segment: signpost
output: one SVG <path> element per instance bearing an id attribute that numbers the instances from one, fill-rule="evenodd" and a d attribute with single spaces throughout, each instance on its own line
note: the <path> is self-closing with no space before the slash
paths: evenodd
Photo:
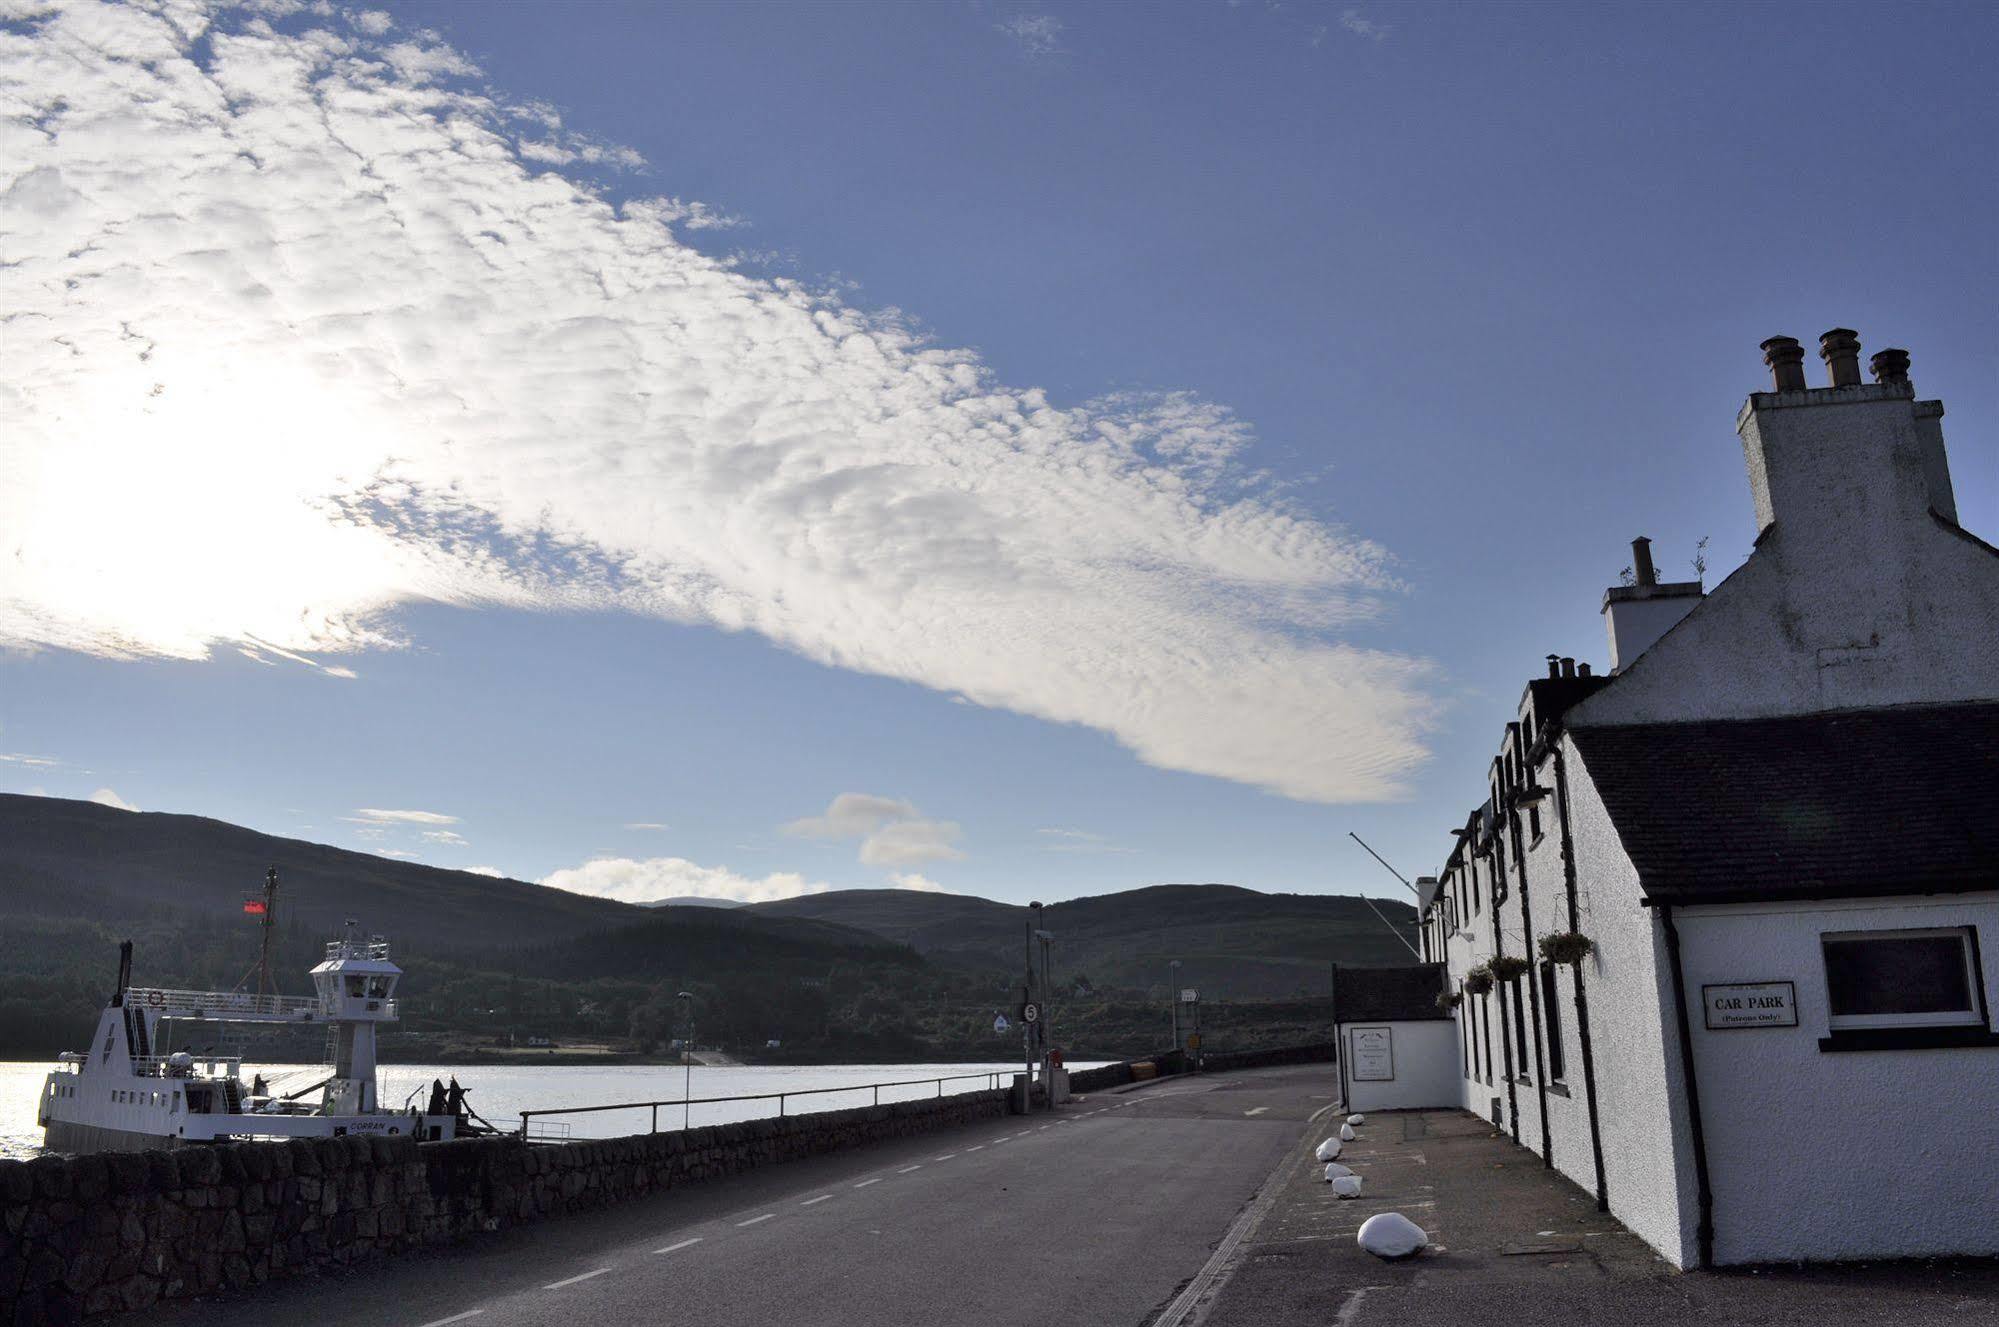
<path id="1" fill-rule="evenodd" d="M 1702 985 L 1702 994 L 1706 1029 L 1713 1030 L 1799 1026 L 1794 985 L 1790 980 L 1776 982 Z"/>

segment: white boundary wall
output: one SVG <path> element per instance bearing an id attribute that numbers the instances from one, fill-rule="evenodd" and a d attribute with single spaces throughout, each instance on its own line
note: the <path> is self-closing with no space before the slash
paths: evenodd
<path id="1" fill-rule="evenodd" d="M 1342 1053 L 1346 1060 L 1348 1112 L 1454 1107 L 1460 1105 L 1463 1093 L 1457 1024 L 1449 1019 L 1342 1024 Z M 1358 1030 L 1387 1029 L 1393 1048 L 1393 1080 L 1365 1081 L 1355 1077 L 1362 1064 L 1354 1049 Z"/>

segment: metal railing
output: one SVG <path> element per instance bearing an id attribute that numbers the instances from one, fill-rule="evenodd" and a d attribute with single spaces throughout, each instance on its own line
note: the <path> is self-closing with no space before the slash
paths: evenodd
<path id="1" fill-rule="evenodd" d="M 835 1087 L 796 1089 L 773 1093 L 633 1102 L 586 1106 L 524 1110 L 519 1112 L 522 1122 L 519 1136 L 528 1141 L 567 1140 L 567 1126 L 554 1126 L 563 1130 L 560 1134 L 542 1133 L 551 1126 L 533 1126 L 538 1132 L 530 1132 L 532 1119 L 557 1115 L 572 1115 L 619 1111 L 650 1110 L 651 1119 L 650 1133 L 659 1133 L 659 1112 L 662 1107 L 683 1107 L 682 1130 L 691 1127 L 691 1106 L 777 1100 L 779 1118 L 785 1117 L 787 1098 L 845 1093 L 872 1092 L 871 1105 L 881 1105 L 880 1092 L 884 1089 L 936 1086 L 936 1097 L 944 1097 L 944 1083 L 968 1080 L 983 1080 L 986 1090 L 997 1090 L 1014 1076 L 1010 1071 L 984 1071 L 929 1079 L 857 1084 Z M 966 1087 L 965 1092 L 980 1090 Z"/>
<path id="2" fill-rule="evenodd" d="M 242 1021 L 316 1021 L 323 1011 L 318 997 L 289 997 L 238 992 L 200 991 L 133 987 L 124 992 L 127 1007 L 145 1008 L 169 1017 L 224 1019 Z"/>

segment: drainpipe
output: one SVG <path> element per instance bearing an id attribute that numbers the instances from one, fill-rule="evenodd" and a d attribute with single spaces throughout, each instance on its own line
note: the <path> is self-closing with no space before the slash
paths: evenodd
<path id="1" fill-rule="evenodd" d="M 1590 1022 L 1582 964 L 1574 966 L 1575 1009 L 1583 1063 L 1585 1088 L 1589 1117 L 1598 1211 L 1609 1213 L 1606 1172 L 1601 1134 Z M 1571 932 L 1580 933 L 1577 873 L 1569 812 L 1569 795 L 1564 752 L 1558 736 L 1553 745 L 1553 763 L 1562 860 Z"/>
<path id="2" fill-rule="evenodd" d="M 1534 930 L 1532 925 L 1527 864 L 1517 809 L 1509 807 L 1507 813 L 1509 831 L 1513 840 L 1519 881 L 1525 954 L 1529 967 L 1521 979 L 1526 984 L 1532 1034 L 1537 1084 L 1537 1096 L 1540 1114 L 1544 1168 L 1552 1168 L 1552 1146 L 1546 1086 L 1543 1035 L 1537 975 L 1534 963 Z M 1520 997 L 1516 988 L 1515 999 Z"/>
<path id="3" fill-rule="evenodd" d="M 1498 1000 L 1502 1021 L 1502 1031 L 1503 1073 L 1507 1087 L 1512 1137 L 1517 1144 L 1521 1141 L 1517 1086 L 1512 1058 L 1512 1038 L 1507 1022 L 1503 985 L 1495 981 L 1494 990 L 1501 993 Z M 1496 830 L 1493 837 L 1492 855 L 1495 883 L 1503 883 L 1505 872 L 1504 836 Z M 1502 901 L 1495 895 L 1493 902 L 1492 924 L 1495 959 L 1503 955 L 1503 935 L 1501 925 Z"/>
<path id="4" fill-rule="evenodd" d="M 1713 1199 L 1706 1153 L 1695 1060 L 1692 1046 L 1680 943 L 1671 905 L 1662 903 L 1657 906 L 1663 924 L 1672 976 L 1683 1076 L 1687 1094 L 1691 1135 L 1696 1173 L 1699 1214 L 1697 1229 L 1698 1252 L 1696 1271 L 1712 1266 L 1714 1240 Z"/>

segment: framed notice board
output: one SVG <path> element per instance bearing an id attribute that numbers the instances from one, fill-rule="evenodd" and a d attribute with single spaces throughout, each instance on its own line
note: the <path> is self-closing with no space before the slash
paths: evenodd
<path id="1" fill-rule="evenodd" d="M 1350 1075 L 1353 1081 L 1391 1081 L 1395 1078 L 1394 1069 L 1392 1028 L 1384 1026 L 1350 1028 L 1351 1064 Z"/>

